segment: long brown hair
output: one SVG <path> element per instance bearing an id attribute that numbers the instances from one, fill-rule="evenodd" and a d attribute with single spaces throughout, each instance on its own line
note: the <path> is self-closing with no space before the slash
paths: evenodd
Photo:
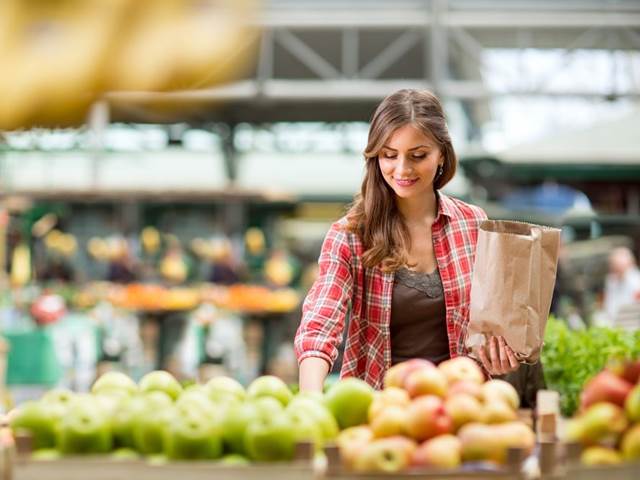
<path id="1" fill-rule="evenodd" d="M 457 161 L 448 130 L 443 109 L 437 97 L 428 91 L 402 89 L 386 97 L 377 108 L 372 118 L 365 152 L 366 170 L 360 192 L 356 197 L 347 214 L 347 230 L 358 234 L 364 247 L 363 263 L 367 268 L 381 264 L 384 271 L 394 271 L 406 264 L 410 245 L 409 232 L 396 206 L 395 193 L 382 177 L 378 161 L 379 152 L 394 131 L 408 124 L 413 125 L 426 135 L 436 141 L 443 159 L 443 167 L 442 174 L 436 174 L 434 181 L 434 189 L 438 190 L 448 183 L 455 174 Z"/>

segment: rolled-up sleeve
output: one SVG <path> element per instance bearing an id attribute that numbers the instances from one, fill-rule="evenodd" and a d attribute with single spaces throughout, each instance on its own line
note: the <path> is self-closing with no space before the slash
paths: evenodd
<path id="1" fill-rule="evenodd" d="M 298 363 L 309 357 L 319 357 L 328 362 L 331 369 L 338 355 L 338 346 L 342 337 L 347 309 L 351 299 L 353 288 L 353 281 L 351 269 L 351 251 L 348 240 L 348 234 L 343 228 L 342 223 L 335 223 L 331 227 L 324 240 L 318 261 L 319 269 L 318 277 L 309 291 L 303 304 L 301 321 L 295 337 L 294 345 Z"/>

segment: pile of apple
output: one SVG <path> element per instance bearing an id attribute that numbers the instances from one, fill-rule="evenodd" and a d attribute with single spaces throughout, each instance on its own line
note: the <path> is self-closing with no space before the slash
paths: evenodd
<path id="1" fill-rule="evenodd" d="M 565 440 L 580 443 L 585 447 L 580 460 L 587 465 L 612 465 L 627 461 L 640 461 L 640 360 L 612 361 L 606 368 L 588 381 L 585 385 L 580 398 L 580 409 L 577 415 L 566 423 Z"/>
<path id="2" fill-rule="evenodd" d="M 55 389 L 48 392 L 40 400 L 26 402 L 10 413 L 10 421 L 14 433 L 24 429 L 33 437 L 33 459 L 54 459 L 64 455 L 93 454 L 109 454 L 116 459 L 134 459 L 144 455 L 159 463 L 166 459 L 199 460 L 221 459 L 225 463 L 241 464 L 253 461 L 286 461 L 293 458 L 295 445 L 298 441 L 312 441 L 319 450 L 326 440 L 336 438 L 338 426 L 335 418 L 324 404 L 322 396 L 294 395 L 283 381 L 273 376 L 258 377 L 246 389 L 234 379 L 217 376 L 204 385 L 194 385 L 185 389 L 166 371 L 155 371 L 144 376 L 138 384 L 122 373 L 108 371 L 94 383 L 91 394 L 75 394 L 67 390 Z"/>
<path id="3" fill-rule="evenodd" d="M 529 426 L 517 419 L 519 396 L 510 384 L 501 380 L 485 381 L 483 373 L 474 361 L 466 357 L 455 357 L 436 366 L 427 360 L 415 359 L 395 365 L 385 374 L 383 390 L 376 393 L 368 409 L 367 424 L 345 429 L 336 439 L 345 467 L 358 471 L 396 472 L 412 468 L 450 469 L 459 467 L 463 462 L 485 462 L 497 468 L 506 462 L 508 448 L 522 448 L 528 455 L 533 450 L 536 436 Z"/>

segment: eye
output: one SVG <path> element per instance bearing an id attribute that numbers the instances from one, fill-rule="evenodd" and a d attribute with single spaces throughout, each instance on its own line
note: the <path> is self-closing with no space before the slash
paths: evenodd
<path id="1" fill-rule="evenodd" d="M 418 159 L 422 159 L 426 157 L 426 153 L 417 153 L 413 155 L 413 158 Z"/>
<path id="2" fill-rule="evenodd" d="M 383 154 L 383 158 L 392 159 L 396 158 L 396 155 L 389 152 L 384 152 Z"/>

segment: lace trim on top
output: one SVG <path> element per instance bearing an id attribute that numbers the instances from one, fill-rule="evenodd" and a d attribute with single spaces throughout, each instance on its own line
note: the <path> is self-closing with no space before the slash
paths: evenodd
<path id="1" fill-rule="evenodd" d="M 397 282 L 401 283 L 406 286 L 421 291 L 431 298 L 437 298 L 443 296 L 443 288 L 438 269 L 431 273 L 424 273 L 410 270 L 402 266 L 396 273 L 395 277 Z"/>

